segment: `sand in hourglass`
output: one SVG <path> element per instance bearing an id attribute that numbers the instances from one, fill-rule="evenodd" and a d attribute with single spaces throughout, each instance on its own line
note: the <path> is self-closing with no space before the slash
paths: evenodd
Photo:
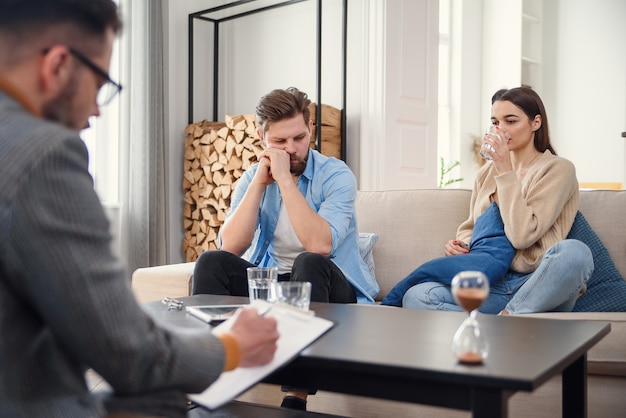
<path id="1" fill-rule="evenodd" d="M 470 312 L 480 307 L 488 295 L 488 291 L 478 288 L 459 288 L 456 292 L 456 297 L 459 304 L 465 311 Z"/>
<path id="2" fill-rule="evenodd" d="M 481 354 L 471 351 L 466 351 L 466 352 L 459 354 L 457 358 L 459 362 L 463 363 L 472 364 L 478 364 L 482 363 L 483 359 Z"/>

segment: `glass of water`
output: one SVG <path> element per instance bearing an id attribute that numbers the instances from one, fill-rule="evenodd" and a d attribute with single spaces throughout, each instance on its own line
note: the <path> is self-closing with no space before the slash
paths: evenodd
<path id="1" fill-rule="evenodd" d="M 483 144 L 480 150 L 480 155 L 487 160 L 491 160 L 492 159 L 491 155 L 485 150 L 487 149 L 493 152 L 495 149 L 490 143 L 494 141 L 486 135 L 492 135 L 498 138 L 498 140 L 502 140 L 496 128 L 496 124 L 491 124 L 487 129 L 484 136 L 483 140 Z"/>
<path id="2" fill-rule="evenodd" d="M 254 302 L 256 300 L 261 300 L 270 302 L 270 294 L 271 284 L 277 281 L 278 275 L 278 267 L 249 267 L 247 270 L 248 284 L 250 303 Z"/>
<path id="3" fill-rule="evenodd" d="M 308 312 L 310 303 L 311 293 L 311 283 L 307 282 L 283 281 L 285 282 L 274 282 L 272 285 L 272 302 L 277 303 L 282 303 L 290 305 Z"/>

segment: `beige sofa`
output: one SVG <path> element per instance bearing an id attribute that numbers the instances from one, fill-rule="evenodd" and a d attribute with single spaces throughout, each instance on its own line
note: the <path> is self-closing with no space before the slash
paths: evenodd
<path id="1" fill-rule="evenodd" d="M 376 232 L 380 237 L 374 248 L 376 276 L 381 288 L 378 301 L 400 280 L 421 263 L 441 256 L 444 243 L 455 235 L 456 228 L 468 214 L 470 191 L 457 189 L 358 192 L 357 211 L 360 232 Z M 626 416 L 626 313 L 547 313 L 534 315 L 548 318 L 611 321 L 611 332 L 588 353 L 588 386 L 589 416 L 593 418 Z M 622 276 L 626 276 L 626 191 L 581 191 L 580 209 L 605 245 Z M 308 410 L 362 418 L 369 417 L 469 417 L 469 412 L 320 392 L 309 399 Z M 140 301 L 158 300 L 166 296 L 174 297 L 188 295 L 193 262 L 173 265 L 139 269 L 133 275 L 133 290 Z M 553 418 L 561 415 L 561 377 L 551 380 L 532 393 L 518 393 L 509 400 L 509 413 L 511 417 Z M 257 386 L 239 398 L 243 400 L 278 405 L 282 395 L 278 387 L 263 384 Z"/>

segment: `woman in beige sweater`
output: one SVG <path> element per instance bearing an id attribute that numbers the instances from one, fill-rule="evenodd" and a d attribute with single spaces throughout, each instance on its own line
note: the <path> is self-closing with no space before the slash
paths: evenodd
<path id="1" fill-rule="evenodd" d="M 491 283 L 490 296 L 480 309 L 485 313 L 523 313 L 547 311 L 571 311 L 593 270 L 593 260 L 589 248 L 580 241 L 566 239 L 578 210 L 579 188 L 574 166 L 570 161 L 557 156 L 550 143 L 547 115 L 540 97 L 530 88 L 520 87 L 496 92 L 492 99 L 492 123 L 497 125 L 498 135 L 485 135 L 483 150 L 492 158 L 477 173 L 470 204 L 469 218 L 459 226 L 456 238 L 445 245 L 445 256 L 451 256 L 468 253 L 476 219 L 496 201 L 499 208 L 506 236 L 515 250 L 510 268 L 502 278 Z M 455 303 L 448 285 L 433 280 L 413 286 L 404 295 L 402 305 L 407 308 L 425 309 L 461 310 Z"/>

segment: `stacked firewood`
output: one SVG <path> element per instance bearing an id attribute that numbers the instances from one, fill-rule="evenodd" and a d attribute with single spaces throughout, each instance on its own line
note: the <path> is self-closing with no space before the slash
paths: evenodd
<path id="1" fill-rule="evenodd" d="M 183 249 L 187 261 L 195 261 L 199 254 L 207 250 L 218 248 L 217 235 L 220 227 L 223 223 L 230 204 L 230 196 L 237 180 L 249 166 L 257 161 L 257 157 L 263 149 L 257 132 L 255 115 L 240 115 L 238 116 L 226 116 L 225 123 L 203 121 L 189 125 L 185 130 L 184 175 L 183 184 L 185 205 L 183 211 L 185 234 L 183 244 Z"/>
<path id="2" fill-rule="evenodd" d="M 230 197 L 237 181 L 246 169 L 256 161 L 263 148 L 262 143 L 258 135 L 255 115 L 246 115 L 230 116 L 226 115 L 225 123 L 204 121 L 188 125 L 185 130 L 184 173 L 183 184 L 185 205 L 183 210 L 184 236 L 183 245 L 186 261 L 195 261 L 202 252 L 218 248 L 218 233 L 230 207 Z M 341 111 L 330 106 L 322 105 L 322 141 L 321 152 L 325 155 L 341 158 Z M 316 107 L 314 103 L 310 106 L 312 121 L 316 122 Z M 311 140 L 311 147 L 315 149 L 315 125 Z"/>
<path id="3" fill-rule="evenodd" d="M 341 110 L 328 105 L 322 104 L 321 121 L 322 138 L 321 153 L 327 156 L 333 156 L 339 159 L 342 159 L 341 150 Z M 311 139 L 311 148 L 316 149 L 316 103 L 311 103 L 309 107 L 311 115 L 310 116 L 314 124 Z"/>

